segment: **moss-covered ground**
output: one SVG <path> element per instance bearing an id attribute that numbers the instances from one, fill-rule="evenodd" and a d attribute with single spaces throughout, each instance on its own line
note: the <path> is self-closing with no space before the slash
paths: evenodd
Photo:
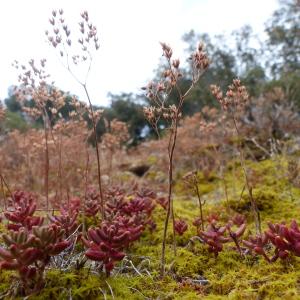
<path id="1" fill-rule="evenodd" d="M 91 271 L 87 267 L 77 270 L 69 269 L 65 271 L 51 269 L 46 272 L 46 285 L 40 294 L 31 296 L 26 299 L 300 299 L 300 257 L 291 257 L 285 261 L 279 261 L 269 264 L 260 257 L 246 256 L 242 257 L 235 251 L 232 244 L 227 244 L 217 258 L 213 254 L 208 252 L 207 247 L 196 240 L 192 241 L 191 238 L 196 235 L 196 228 L 191 224 L 199 212 L 196 199 L 192 194 L 187 193 L 179 180 L 174 188 L 176 192 L 174 205 L 176 216 L 184 219 L 189 223 L 189 228 L 182 237 L 177 237 L 177 252 L 175 257 L 172 248 L 172 235 L 170 229 L 168 236 L 166 275 L 162 280 L 159 275 L 163 223 L 165 212 L 161 207 L 157 207 L 154 214 L 154 219 L 157 224 L 157 230 L 152 233 L 146 230 L 139 242 L 135 243 L 128 251 L 128 255 L 124 261 L 118 265 L 113 275 L 109 278 Z M 299 208 L 300 204 L 300 190 L 289 182 L 285 173 L 285 161 L 273 160 L 267 160 L 259 162 L 248 162 L 247 167 L 251 175 L 250 179 L 253 186 L 253 195 L 257 202 L 261 216 L 263 230 L 267 227 L 267 221 L 278 222 L 285 221 L 289 223 L 293 218 L 300 222 Z M 221 222 L 236 212 L 246 215 L 248 225 L 245 236 L 253 234 L 255 230 L 250 209 L 250 202 L 247 192 L 244 188 L 243 173 L 237 162 L 232 162 L 224 175 L 229 200 L 225 199 L 224 184 L 219 176 L 213 176 L 207 180 L 201 178 L 199 188 L 206 201 L 204 208 L 205 217 L 211 213 L 219 214 Z M 8 292 L 16 288 L 14 272 L 1 271 L 0 276 L 0 291 L 2 299 L 10 299 Z"/>

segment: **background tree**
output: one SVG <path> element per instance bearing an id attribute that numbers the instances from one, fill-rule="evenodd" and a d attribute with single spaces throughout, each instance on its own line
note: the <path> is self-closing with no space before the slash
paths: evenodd
<path id="1" fill-rule="evenodd" d="M 268 58 L 266 67 L 268 67 L 272 76 L 272 80 L 267 84 L 266 89 L 269 90 L 277 86 L 282 88 L 286 95 L 288 100 L 295 103 L 300 107 L 300 88 L 299 84 L 300 80 L 300 5 L 298 0 L 281 0 L 279 9 L 275 11 L 271 19 L 267 22 L 266 29 L 268 36 L 266 47 L 266 50 Z"/>

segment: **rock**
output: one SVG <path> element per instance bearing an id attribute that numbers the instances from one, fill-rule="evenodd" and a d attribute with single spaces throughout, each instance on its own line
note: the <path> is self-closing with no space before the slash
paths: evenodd
<path id="1" fill-rule="evenodd" d="M 139 177 L 143 177 L 146 172 L 150 169 L 150 166 L 145 164 L 141 164 L 141 165 L 134 166 L 128 169 L 129 171 Z"/>

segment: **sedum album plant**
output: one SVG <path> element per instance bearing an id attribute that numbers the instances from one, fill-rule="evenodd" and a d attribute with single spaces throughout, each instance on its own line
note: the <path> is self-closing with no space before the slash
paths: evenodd
<path id="1" fill-rule="evenodd" d="M 20 64 L 17 60 L 12 65 L 20 72 L 18 78 L 20 85 L 16 90 L 16 96 L 21 105 L 24 112 L 30 117 L 35 120 L 42 118 L 44 129 L 44 153 L 45 157 L 44 161 L 44 186 L 47 210 L 49 210 L 49 183 L 50 161 L 50 137 L 54 143 L 56 142 L 53 136 L 52 119 L 56 112 L 65 105 L 65 97 L 58 89 L 53 86 L 53 82 L 49 82 L 50 75 L 47 73 L 46 66 L 47 60 L 43 58 L 39 62 L 33 59 L 29 60 L 28 64 Z M 31 107 L 26 103 L 30 99 L 32 100 L 35 106 Z"/>
<path id="2" fill-rule="evenodd" d="M 175 230 L 178 235 L 182 236 L 187 230 L 188 229 L 188 225 L 185 220 L 181 219 L 177 219 L 176 221 L 175 219 Z"/>
<path id="3" fill-rule="evenodd" d="M 99 120 L 102 114 L 102 110 L 95 111 L 93 107 L 90 95 L 87 86 L 87 82 L 93 60 L 93 53 L 99 49 L 99 44 L 96 26 L 91 22 L 87 11 L 81 12 L 81 20 L 79 23 L 79 38 L 75 41 L 76 38 L 65 21 L 63 9 L 58 10 L 60 11 L 52 10 L 52 16 L 49 20 L 52 28 L 45 32 L 50 45 L 58 51 L 60 59 L 63 65 L 72 76 L 83 89 L 86 95 L 89 105 L 86 109 L 92 122 L 93 129 L 94 143 L 96 152 L 97 164 L 97 176 L 100 198 L 101 214 L 103 219 L 105 218 L 103 189 L 101 179 L 100 150 L 96 127 Z M 84 73 L 84 76 L 79 76 Z"/>
<path id="4" fill-rule="evenodd" d="M 44 218 L 39 216 L 34 216 L 36 209 L 36 201 L 32 194 L 21 191 L 12 192 L 12 204 L 3 212 L 8 221 L 7 227 L 9 232 L 2 234 L 2 239 L 6 247 L 0 247 L 0 269 L 15 270 L 18 272 L 21 283 L 22 293 L 28 295 L 41 290 L 44 285 L 44 274 L 46 266 L 50 263 L 51 256 L 57 255 L 69 247 L 73 243 L 65 235 L 65 231 L 62 227 L 55 224 L 42 225 Z"/>
<path id="5" fill-rule="evenodd" d="M 255 237 L 251 237 L 247 240 L 243 240 L 243 244 L 252 252 L 259 255 L 263 256 L 266 261 L 270 263 L 275 262 L 279 258 L 283 260 L 287 259 L 291 254 L 296 256 L 300 256 L 300 230 L 298 225 L 296 221 L 293 219 L 289 227 L 283 222 L 279 224 L 268 223 L 268 229 L 262 234 L 256 235 Z M 273 249 L 273 254 L 271 257 L 269 253 Z"/>
<path id="6" fill-rule="evenodd" d="M 229 242 L 230 240 L 226 235 L 226 226 L 218 226 L 216 221 L 214 219 L 209 225 L 207 229 L 207 230 L 198 232 L 200 233 L 198 234 L 206 245 L 207 243 L 209 252 L 215 253 L 214 254 L 216 258 L 223 249 L 223 244 Z"/>
<path id="7" fill-rule="evenodd" d="M 116 262 L 122 260 L 126 254 L 123 251 L 128 239 L 129 233 L 128 231 L 123 231 L 117 222 L 114 224 L 104 224 L 100 227 L 96 228 L 90 228 L 88 231 L 88 235 L 87 239 L 82 238 L 84 244 L 87 249 L 85 255 L 90 259 L 95 261 L 102 262 L 104 268 L 107 275 L 108 276 L 113 269 Z"/>
<path id="8" fill-rule="evenodd" d="M 240 245 L 241 243 L 241 239 L 245 232 L 247 226 L 245 217 L 238 214 L 229 219 L 227 223 L 220 225 L 218 222 L 220 216 L 212 214 L 207 218 L 208 224 L 206 230 L 200 230 L 197 220 L 193 223 L 198 229 L 198 234 L 201 240 L 204 244 L 208 245 L 208 250 L 214 254 L 216 258 L 223 249 L 224 249 L 223 245 L 227 243 L 233 242 L 235 246 L 234 249 L 239 252 L 239 254 L 244 258 L 244 252 Z"/>
<path id="9" fill-rule="evenodd" d="M 200 43 L 197 49 L 191 56 L 191 68 L 192 72 L 191 77 L 191 83 L 188 89 L 183 90 L 180 84 L 180 79 L 182 76 L 179 66 L 180 66 L 180 59 L 172 59 L 173 53 L 172 48 L 165 43 L 161 43 L 163 54 L 167 63 L 166 67 L 159 82 L 150 82 L 145 88 L 147 95 L 151 102 L 151 106 L 144 108 L 144 113 L 147 119 L 159 136 L 159 132 L 160 120 L 164 120 L 167 124 L 168 136 L 168 146 L 167 150 L 168 158 L 168 202 L 163 234 L 161 265 L 161 276 L 164 276 L 165 272 L 165 262 L 166 240 L 168 227 L 170 216 L 172 216 L 173 224 L 173 232 L 174 254 L 176 254 L 175 225 L 175 219 L 173 208 L 172 187 L 173 189 L 173 165 L 174 153 L 176 145 L 179 122 L 182 116 L 182 108 L 186 99 L 210 63 L 204 50 L 204 46 Z M 178 102 L 174 104 L 168 103 L 168 97 L 173 90 L 176 90 Z"/>
<path id="10" fill-rule="evenodd" d="M 40 226 L 43 224 L 44 218 L 39 216 L 34 216 L 36 209 L 37 205 L 36 200 L 33 195 L 27 192 L 21 191 L 16 191 L 12 193 L 11 205 L 9 205 L 7 209 L 4 213 L 5 218 L 8 220 L 7 228 L 10 230 L 17 231 L 22 228 L 26 228 L 27 230 L 31 230 L 33 226 Z"/>
<path id="11" fill-rule="evenodd" d="M 255 220 L 256 230 L 257 233 L 261 233 L 261 223 L 260 214 L 257 205 L 256 201 L 253 196 L 252 190 L 253 190 L 249 176 L 249 172 L 246 166 L 245 159 L 245 155 L 242 143 L 242 137 L 241 133 L 239 129 L 237 116 L 245 107 L 249 100 L 249 96 L 246 87 L 242 85 L 240 79 L 234 79 L 232 84 L 229 86 L 225 98 L 219 86 L 211 85 L 211 89 L 212 93 L 215 97 L 221 106 L 222 110 L 227 113 L 232 120 L 238 141 L 238 149 L 241 166 L 244 174 L 245 180 L 245 185 L 248 191 L 249 196 L 251 203 L 251 208 L 254 219 Z"/>
<path id="12" fill-rule="evenodd" d="M 121 261 L 126 255 L 125 250 L 134 242 L 138 240 L 145 229 L 147 225 L 155 229 L 154 221 L 151 219 L 151 215 L 155 206 L 153 200 L 152 201 L 153 192 L 149 190 L 136 191 L 134 195 L 127 195 L 118 189 L 113 189 L 109 191 L 108 199 L 111 200 L 106 202 L 106 212 L 107 220 L 100 222 L 99 226 L 93 228 L 89 228 L 85 237 L 82 237 L 82 242 L 87 249 L 85 253 L 86 257 L 100 264 L 100 269 L 104 269 L 107 276 L 110 275 L 115 266 L 116 262 Z M 128 198 L 133 198 L 130 200 L 126 199 Z"/>
<path id="13" fill-rule="evenodd" d="M 46 267 L 50 262 L 51 256 L 57 255 L 71 245 L 71 242 L 64 239 L 63 240 L 64 230 L 52 223 L 51 225 L 39 226 L 33 226 L 31 231 L 29 231 L 24 227 L 17 231 L 10 231 L 6 234 L 2 234 L 2 238 L 7 248 L 0 247 L 0 269 L 13 270 L 17 270 L 21 281 L 23 290 L 26 296 L 43 288 L 44 284 L 44 272 Z"/>
<path id="14" fill-rule="evenodd" d="M 58 215 L 48 215 L 48 217 L 51 223 L 56 225 L 64 229 L 66 237 L 68 237 L 72 234 L 74 233 L 78 226 L 77 221 L 78 214 L 78 210 L 69 210 L 71 209 L 66 210 L 62 208 L 61 207 L 60 214 Z"/>

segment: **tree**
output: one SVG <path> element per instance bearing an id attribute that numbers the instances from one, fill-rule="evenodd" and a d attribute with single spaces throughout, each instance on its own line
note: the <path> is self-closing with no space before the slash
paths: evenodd
<path id="1" fill-rule="evenodd" d="M 266 48 L 266 52 L 268 52 L 268 62 L 267 67 L 269 67 L 271 75 L 273 76 L 272 80 L 268 83 L 265 89 L 269 90 L 275 87 L 281 87 L 285 93 L 288 101 L 291 101 L 295 103 L 300 107 L 300 89 L 299 85 L 300 79 L 300 5 L 298 0 L 281 0 L 279 9 L 275 11 L 272 17 L 267 23 L 266 30 L 268 37 Z"/>
<path id="2" fill-rule="evenodd" d="M 270 58 L 272 58 L 269 62 L 269 66 L 274 77 L 279 77 L 284 73 L 299 72 L 300 66 L 300 5 L 298 0 L 280 0 L 280 8 L 274 12 L 272 18 L 269 20 L 265 29 L 268 35 L 267 45 L 267 49 L 270 53 Z"/>
<path id="3" fill-rule="evenodd" d="M 119 95 L 110 94 L 111 103 L 110 107 L 106 109 L 104 113 L 104 117 L 109 121 L 116 119 L 127 123 L 131 140 L 129 141 L 130 145 L 135 145 L 139 143 L 143 138 L 143 132 L 147 126 L 149 127 L 147 122 L 144 117 L 143 112 L 143 107 L 144 97 L 136 95 L 123 93 Z"/>

